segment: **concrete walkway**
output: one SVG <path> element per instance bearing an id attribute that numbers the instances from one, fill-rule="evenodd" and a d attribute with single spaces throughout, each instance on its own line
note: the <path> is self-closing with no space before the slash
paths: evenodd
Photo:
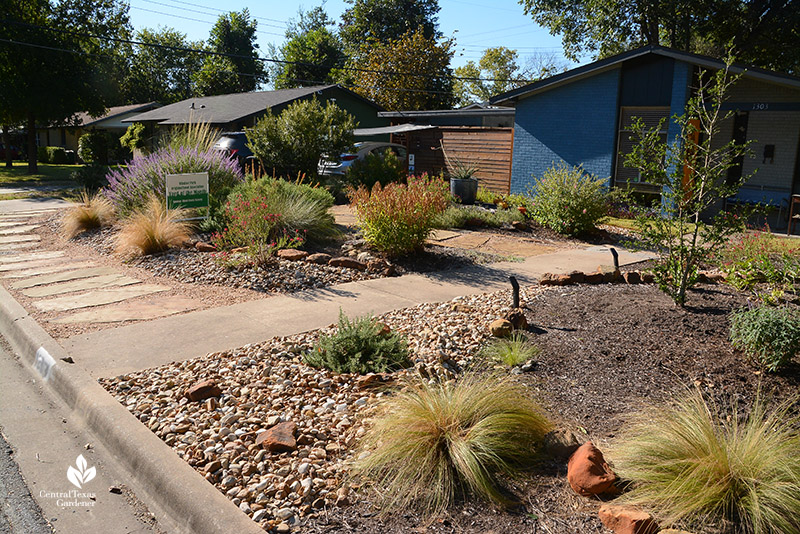
<path id="1" fill-rule="evenodd" d="M 320 290 L 311 290 L 159 319 L 152 321 L 74 336 L 60 342 L 66 351 L 95 377 L 110 377 L 262 341 L 275 336 L 284 336 L 324 327 L 336 322 L 340 309 L 349 316 L 371 313 L 378 314 L 427 302 L 447 301 L 458 296 L 487 292 L 510 287 L 507 276 L 515 275 L 521 283 L 532 283 L 545 272 L 593 271 L 600 265 L 611 265 L 612 257 L 608 246 L 596 246 L 533 256 L 520 263 L 506 262 L 460 270 L 423 275 L 415 274 L 343 284 Z M 626 264 L 649 259 L 651 255 L 620 250 L 620 264 Z"/>

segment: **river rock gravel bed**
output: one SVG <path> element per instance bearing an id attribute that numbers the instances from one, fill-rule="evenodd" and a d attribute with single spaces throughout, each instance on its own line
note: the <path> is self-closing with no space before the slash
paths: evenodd
<path id="1" fill-rule="evenodd" d="M 320 334 L 334 331 L 333 325 L 327 329 L 274 339 L 186 361 L 99 381 L 130 411 L 254 520 L 269 530 L 283 531 L 316 516 L 333 505 L 347 505 L 350 487 L 346 481 L 346 464 L 357 454 L 356 443 L 365 430 L 364 417 L 384 393 L 371 385 L 379 378 L 335 373 L 303 364 L 302 355 L 313 347 Z M 489 336 L 486 325 L 510 307 L 510 289 L 494 293 L 457 298 L 450 302 L 421 305 L 380 315 L 378 319 L 407 338 L 416 367 L 391 375 L 392 383 L 414 374 L 447 380 L 472 363 L 477 352 Z M 296 424 L 297 449 L 292 452 L 272 453 L 255 444 L 258 434 L 282 421 Z M 191 402 L 184 395 L 186 389 L 199 382 L 211 379 L 222 389 L 221 397 Z M 523 300 L 548 289 L 531 287 L 522 289 Z"/>

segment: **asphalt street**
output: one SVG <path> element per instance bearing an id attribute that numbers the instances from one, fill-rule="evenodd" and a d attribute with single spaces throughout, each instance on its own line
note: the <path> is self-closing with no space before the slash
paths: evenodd
<path id="1" fill-rule="evenodd" d="M 13 457 L 13 451 L 0 431 L 0 495 L 2 495 L 2 505 L 0 509 L 0 532 L 15 534 L 49 534 L 53 532 L 51 527 L 44 517 L 41 510 L 32 497 L 19 471 L 19 467 Z"/>

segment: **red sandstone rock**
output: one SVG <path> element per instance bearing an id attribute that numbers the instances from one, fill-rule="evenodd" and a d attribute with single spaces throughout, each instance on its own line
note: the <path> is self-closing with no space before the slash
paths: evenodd
<path id="1" fill-rule="evenodd" d="M 539 284 L 545 286 L 563 286 L 568 285 L 572 283 L 569 275 L 562 275 L 551 273 L 544 273 L 541 278 Z"/>
<path id="2" fill-rule="evenodd" d="M 288 421 L 276 425 L 259 434 L 254 443 L 271 452 L 290 452 L 296 450 L 297 444 L 294 436 L 296 431 L 296 423 Z"/>
<path id="3" fill-rule="evenodd" d="M 277 257 L 283 259 L 291 261 L 299 261 L 307 257 L 308 253 L 304 251 L 300 250 L 292 249 L 282 249 L 277 252 Z"/>
<path id="4" fill-rule="evenodd" d="M 190 401 L 199 401 L 214 397 L 219 397 L 222 393 L 220 388 L 216 384 L 214 380 L 208 379 L 195 384 L 186 390 L 185 395 Z"/>
<path id="5" fill-rule="evenodd" d="M 333 258 L 328 262 L 329 265 L 337 267 L 341 267 L 360 270 L 361 271 L 365 271 L 367 268 L 367 264 L 358 260 L 353 258 L 343 257 L 339 257 Z"/>
<path id="6" fill-rule="evenodd" d="M 623 277 L 626 283 L 631 284 L 637 284 L 641 283 L 641 274 L 637 271 L 631 271 L 623 274 Z"/>
<path id="7" fill-rule="evenodd" d="M 584 274 L 584 283 L 591 284 L 598 284 L 603 283 L 604 277 L 603 273 L 599 272 Z"/>
<path id="8" fill-rule="evenodd" d="M 658 530 L 658 526 L 655 522 L 650 514 L 642 511 L 617 505 L 605 504 L 598 510 L 598 516 L 605 527 L 613 531 L 617 534 L 655 534 Z"/>
<path id="9" fill-rule="evenodd" d="M 331 259 L 331 255 L 324 253 L 317 253 L 309 255 L 305 259 L 306 262 L 317 264 L 327 264 Z"/>
<path id="10" fill-rule="evenodd" d="M 590 496 L 602 494 L 614 490 L 613 486 L 616 476 L 605 461 L 602 452 L 594 446 L 589 440 L 576 450 L 569 460 L 567 477 L 570 485 L 575 492 L 583 496 Z"/>
<path id="11" fill-rule="evenodd" d="M 499 318 L 501 319 L 497 319 L 490 324 L 490 331 L 492 336 L 499 338 L 504 338 L 510 336 L 513 330 L 513 326 L 511 322 L 505 319 Z"/>
<path id="12" fill-rule="evenodd" d="M 525 329 L 529 326 L 523 310 L 519 308 L 510 310 L 502 318 L 511 323 L 513 329 Z"/>
<path id="13" fill-rule="evenodd" d="M 213 252 L 217 250 L 215 246 L 201 241 L 198 241 L 195 245 L 195 249 L 200 252 Z"/>

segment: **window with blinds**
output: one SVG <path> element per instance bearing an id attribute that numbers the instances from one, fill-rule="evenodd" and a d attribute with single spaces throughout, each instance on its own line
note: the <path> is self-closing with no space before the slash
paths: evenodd
<path id="1" fill-rule="evenodd" d="M 632 125 L 636 118 L 641 118 L 647 128 L 654 128 L 658 126 L 660 121 L 664 119 L 662 129 L 659 133 L 661 140 L 666 144 L 667 138 L 668 119 L 670 107 L 622 107 L 620 113 L 620 121 L 617 145 L 618 149 L 615 173 L 615 182 L 620 185 L 645 184 L 642 180 L 638 169 L 625 166 L 625 157 L 632 152 L 633 143 L 630 139 L 633 132 Z"/>

